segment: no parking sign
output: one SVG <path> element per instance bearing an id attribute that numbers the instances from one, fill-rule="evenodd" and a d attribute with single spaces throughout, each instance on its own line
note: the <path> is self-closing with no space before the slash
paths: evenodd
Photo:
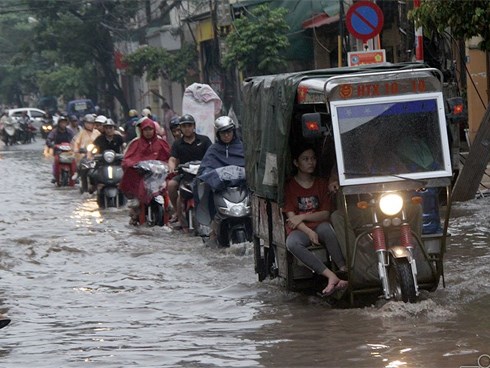
<path id="1" fill-rule="evenodd" d="M 381 9 L 374 3 L 367 1 L 360 1 L 350 7 L 346 15 L 346 25 L 349 32 L 355 37 L 365 42 L 379 34 L 382 30 L 384 19 Z"/>

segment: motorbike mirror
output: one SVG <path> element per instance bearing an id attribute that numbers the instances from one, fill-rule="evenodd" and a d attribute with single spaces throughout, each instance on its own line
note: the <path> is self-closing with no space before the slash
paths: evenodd
<path id="1" fill-rule="evenodd" d="M 302 131 L 303 137 L 308 138 L 314 138 L 321 137 L 323 132 L 326 130 L 321 124 L 321 113 L 308 113 L 302 115 Z"/>

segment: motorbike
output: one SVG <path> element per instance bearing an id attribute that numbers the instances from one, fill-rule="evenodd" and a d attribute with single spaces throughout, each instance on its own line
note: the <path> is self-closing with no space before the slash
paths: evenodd
<path id="1" fill-rule="evenodd" d="M 26 144 L 30 143 L 35 140 L 35 133 L 37 129 L 33 126 L 33 125 L 29 118 L 28 120 L 22 121 L 19 122 L 18 139 L 21 143 Z"/>
<path id="2" fill-rule="evenodd" d="M 3 140 L 6 145 L 13 145 L 17 143 L 17 137 L 18 123 L 10 118 L 4 123 L 3 132 Z"/>
<path id="3" fill-rule="evenodd" d="M 78 176 L 80 183 L 80 193 L 90 192 L 90 195 L 95 190 L 96 182 L 96 174 L 95 170 L 97 162 L 94 159 L 94 157 L 97 153 L 97 149 L 91 142 L 86 148 L 82 147 L 79 149 L 79 153 L 81 156 L 77 169 Z"/>
<path id="4" fill-rule="evenodd" d="M 168 211 L 169 199 L 166 190 L 166 178 L 169 171 L 166 163 L 156 160 L 145 160 L 138 163 L 133 167 L 145 178 L 143 179 L 146 194 L 145 198 L 136 198 L 128 201 L 128 206 L 138 211 L 138 219 L 132 224 L 137 225 L 142 225 L 146 223 L 149 227 L 156 226 L 164 226 L 168 221 Z"/>
<path id="5" fill-rule="evenodd" d="M 118 187 L 118 185 L 122 178 L 123 172 L 121 165 L 124 155 L 116 153 L 112 150 L 107 150 L 100 154 L 95 154 L 93 160 L 94 165 L 89 168 L 88 175 L 95 185 L 97 189 L 97 202 L 100 208 L 116 207 L 117 208 L 125 204 L 125 197 Z"/>
<path id="6" fill-rule="evenodd" d="M 177 169 L 178 173 L 183 175 L 179 185 L 179 199 L 182 204 L 182 211 L 184 215 L 185 224 L 181 224 L 184 228 L 188 228 L 191 231 L 199 232 L 196 227 L 195 204 L 193 190 L 193 181 L 196 176 L 200 166 L 201 161 L 191 161 L 184 164 L 178 165 Z"/>
<path id="7" fill-rule="evenodd" d="M 75 186 L 75 180 L 72 179 L 76 167 L 75 156 L 72 150 L 70 143 L 66 142 L 54 145 L 53 149 L 54 153 L 54 166 L 53 171 L 56 185 L 60 187 L 71 186 Z"/>
<path id="8" fill-rule="evenodd" d="M 254 77 L 244 84 L 245 113 L 243 123 L 246 161 L 253 164 L 247 166 L 247 180 L 252 193 L 252 215 L 255 270 L 260 281 L 270 278 L 282 278 L 289 290 L 321 292 L 326 284 L 326 278 L 313 272 L 296 259 L 286 248 L 285 217 L 281 209 L 284 198 L 284 183 L 291 174 L 288 160 L 284 160 L 294 147 L 307 141 L 315 147 L 319 177 L 336 177 L 338 191 L 332 196 L 333 208 L 329 216 L 346 262 L 348 288 L 338 293 L 337 301 L 353 306 L 369 305 L 376 299 L 413 303 L 418 301 L 421 293 L 436 291 L 441 281 L 444 287 L 444 260 L 451 204 L 450 195 L 452 168 L 444 105 L 442 73 L 436 69 L 414 64 L 395 64 L 383 66 L 367 66 L 288 75 L 275 76 L 274 84 L 263 83 L 265 77 Z M 278 107 L 282 102 L 285 107 L 270 120 L 269 105 L 252 105 L 257 95 L 274 100 L 276 89 L 287 85 L 296 87 L 272 103 Z M 311 245 L 308 249 L 336 272 L 335 267 L 324 246 Z M 443 218 L 437 197 L 444 192 L 446 196 Z"/>
<path id="9" fill-rule="evenodd" d="M 197 217 L 200 224 L 209 226 L 213 217 L 216 226 L 215 228 L 218 244 L 222 247 L 229 247 L 230 245 L 243 243 L 248 241 L 252 241 L 252 226 L 250 194 L 245 181 L 245 169 L 234 165 L 231 165 L 211 170 L 199 176 L 202 181 L 198 188 L 200 200 L 197 213 Z M 212 198 L 212 202 L 210 205 L 210 198 Z M 215 210 L 210 211 L 211 207 Z"/>
<path id="10" fill-rule="evenodd" d="M 46 139 L 51 131 L 53 130 L 53 126 L 52 121 L 48 121 L 44 120 L 41 126 L 41 137 L 44 139 Z"/>

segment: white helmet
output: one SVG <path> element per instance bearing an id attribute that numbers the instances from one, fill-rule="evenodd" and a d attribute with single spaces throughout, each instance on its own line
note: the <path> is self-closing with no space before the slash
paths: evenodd
<path id="1" fill-rule="evenodd" d="M 107 117 L 103 115 L 99 115 L 95 118 L 95 122 L 98 123 L 106 124 L 104 123 L 107 121 Z"/>
<path id="2" fill-rule="evenodd" d="M 216 133 L 219 132 L 230 130 L 235 128 L 235 125 L 233 121 L 230 117 L 226 116 L 221 116 L 215 120 L 214 125 Z"/>

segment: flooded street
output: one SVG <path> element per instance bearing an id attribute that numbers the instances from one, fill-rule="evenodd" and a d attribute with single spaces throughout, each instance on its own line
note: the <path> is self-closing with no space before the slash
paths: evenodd
<path id="1" fill-rule="evenodd" d="M 446 259 L 446 288 L 441 287 L 434 293 L 423 295 L 422 301 L 416 304 L 393 303 L 361 309 L 333 310 L 323 299 L 284 291 L 275 280 L 259 283 L 254 273 L 252 246 L 222 250 L 204 248 L 202 240 L 159 228 L 129 227 L 127 209 L 99 210 L 94 196 L 80 195 L 78 188 L 58 189 L 51 182 L 51 160 L 43 155 L 42 142 L 0 149 L 0 311 L 12 319 L 11 324 L 0 331 L 0 366 L 5 367 L 366 367 L 490 367 L 490 198 L 455 204 L 450 225 L 451 236 Z"/>

